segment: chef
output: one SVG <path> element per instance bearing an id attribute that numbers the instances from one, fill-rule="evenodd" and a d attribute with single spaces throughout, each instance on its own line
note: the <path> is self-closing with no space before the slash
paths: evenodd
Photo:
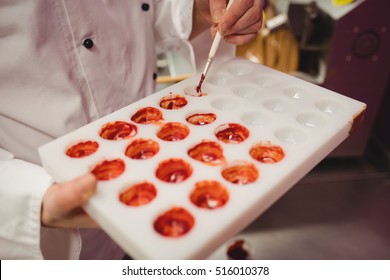
<path id="1" fill-rule="evenodd" d="M 213 36 L 219 30 L 226 42 L 234 45 L 246 43 L 255 37 L 262 24 L 261 9 L 261 0 L 236 0 L 230 9 L 226 12 L 226 0 L 115 0 L 26 0 L 12 1 L 0 0 L 0 235 L 0 259 L 121 259 L 125 254 L 83 211 L 81 207 L 95 191 L 97 181 L 90 173 L 68 182 L 55 183 L 40 165 L 37 148 L 43 144 L 144 97 L 154 92 L 156 73 L 156 54 L 163 51 L 174 51 L 188 58 L 195 68 L 196 60 L 205 60 L 206 56 L 196 57 L 197 48 L 193 42 L 209 47 Z"/>

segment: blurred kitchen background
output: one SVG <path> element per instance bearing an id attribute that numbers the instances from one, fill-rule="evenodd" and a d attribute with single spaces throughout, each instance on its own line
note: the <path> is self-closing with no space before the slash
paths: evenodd
<path id="1" fill-rule="evenodd" d="M 228 248 L 236 250 L 229 258 L 277 259 L 390 259 L 390 70 L 390 0 L 263 0 L 266 18 L 263 28 L 253 42 L 235 49 L 236 55 L 306 80 L 363 102 L 368 105 L 364 121 L 358 129 L 330 155 L 319 164 L 294 187 L 246 229 L 214 253 L 210 258 L 228 258 Z M 158 56 L 158 90 L 192 76 L 196 72 L 185 59 L 174 53 L 165 53 Z"/>

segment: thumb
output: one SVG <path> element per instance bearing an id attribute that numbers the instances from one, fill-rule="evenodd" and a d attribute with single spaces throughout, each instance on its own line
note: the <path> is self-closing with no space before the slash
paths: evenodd
<path id="1" fill-rule="evenodd" d="M 226 0 L 210 0 L 210 12 L 211 18 L 214 24 L 217 24 L 222 18 L 226 11 Z"/>
<path id="2" fill-rule="evenodd" d="M 56 198 L 57 205 L 62 211 L 66 212 L 81 206 L 95 193 L 96 189 L 96 179 L 94 175 L 89 173 L 70 181 L 69 181 L 58 186 Z"/>
<path id="3" fill-rule="evenodd" d="M 41 212 L 41 224 L 48 227 L 94 227 L 96 225 L 89 216 L 85 214 L 81 207 L 94 193 L 96 189 L 96 179 L 92 174 L 88 174 L 70 181 L 59 184 L 55 183 L 48 188 L 43 198 Z"/>

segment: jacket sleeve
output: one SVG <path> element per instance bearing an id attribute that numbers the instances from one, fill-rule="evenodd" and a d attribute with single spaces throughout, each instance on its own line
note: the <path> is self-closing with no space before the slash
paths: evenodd
<path id="1" fill-rule="evenodd" d="M 157 53 L 168 51 L 175 52 L 188 60 L 197 72 L 201 72 L 207 59 L 208 52 L 212 43 L 212 38 L 209 30 L 207 30 L 192 40 L 188 40 L 192 30 L 193 10 L 194 1 L 170 0 L 156 0 L 155 29 L 155 33 Z M 235 55 L 235 46 L 222 41 L 214 61 L 215 64 L 219 63 L 231 58 Z"/>
<path id="2" fill-rule="evenodd" d="M 155 0 L 155 6 L 156 4 L 155 13 L 154 28 L 155 34 L 156 48 L 157 54 L 166 51 L 170 51 L 179 53 L 184 57 L 189 58 L 189 62 L 195 65 L 194 56 L 191 45 L 188 40 L 192 29 L 192 23 L 193 1 L 171 0 Z"/>
<path id="3" fill-rule="evenodd" d="M 34 259 L 55 258 L 60 259 L 77 258 L 79 253 L 78 248 L 67 247 L 67 250 L 60 251 L 56 250 L 56 254 L 53 254 L 50 247 L 47 242 L 41 242 L 42 239 L 47 239 L 55 243 L 63 244 L 66 243 L 77 243 L 77 234 L 70 230 L 58 230 L 42 228 L 40 219 L 42 198 L 45 192 L 52 182 L 51 177 L 46 173 L 42 167 L 21 160 L 13 159 L 11 154 L 5 151 L 0 148 L 0 255 L 0 259 Z"/>

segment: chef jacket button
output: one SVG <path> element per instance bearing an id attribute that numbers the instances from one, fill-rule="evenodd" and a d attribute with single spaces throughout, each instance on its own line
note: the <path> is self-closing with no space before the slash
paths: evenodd
<path id="1" fill-rule="evenodd" d="M 83 46 L 87 49 L 91 49 L 94 45 L 94 44 L 93 40 L 92 40 L 88 38 L 89 39 L 85 39 L 83 42 Z"/>
<path id="2" fill-rule="evenodd" d="M 144 11 L 148 11 L 150 7 L 148 3 L 143 3 L 142 6 L 142 10 Z"/>
<path id="3" fill-rule="evenodd" d="M 157 74 L 155 71 L 153 74 L 153 80 L 156 80 L 158 75 Z"/>

